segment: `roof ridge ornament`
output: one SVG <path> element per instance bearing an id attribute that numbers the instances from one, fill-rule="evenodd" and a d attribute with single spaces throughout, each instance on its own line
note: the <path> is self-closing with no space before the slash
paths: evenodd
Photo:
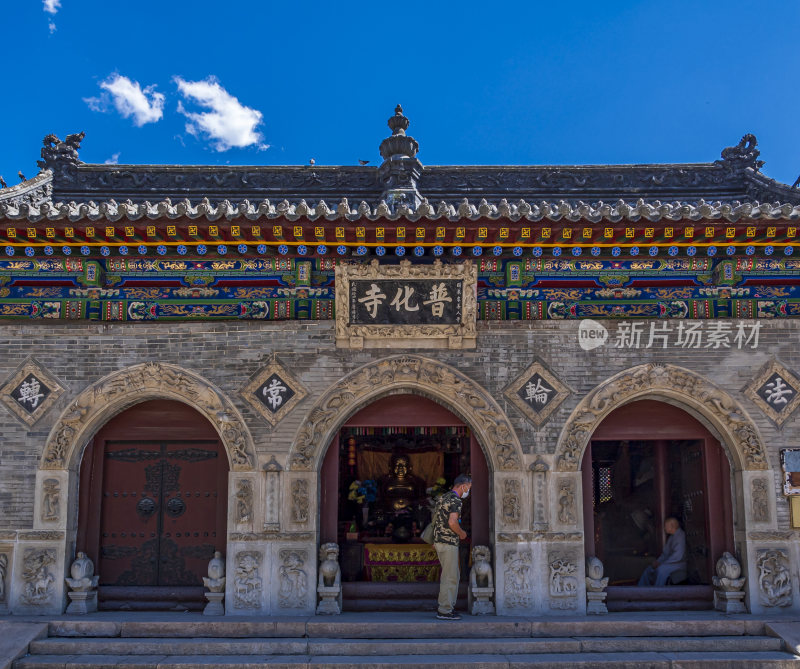
<path id="1" fill-rule="evenodd" d="M 715 161 L 719 164 L 735 171 L 740 171 L 750 167 L 756 172 L 764 165 L 764 161 L 758 159 L 760 152 L 757 148 L 757 140 L 754 134 L 748 133 L 743 136 L 737 145 L 726 148 L 722 150 L 721 155 L 722 160 Z"/>
<path id="2" fill-rule="evenodd" d="M 37 165 L 43 170 L 48 169 L 52 170 L 55 176 L 59 176 L 83 162 L 79 160 L 78 153 L 81 143 L 85 136 L 84 132 L 67 135 L 64 141 L 60 140 L 55 134 L 49 134 L 44 137 L 41 152 L 41 160 L 37 161 Z"/>
<path id="3" fill-rule="evenodd" d="M 386 121 L 393 134 L 380 143 L 380 153 L 384 160 L 379 169 L 379 175 L 385 186 L 381 197 L 393 212 L 397 206 L 404 205 L 414 211 L 423 200 L 416 186 L 422 172 L 422 165 L 416 157 L 420 144 L 412 137 L 405 134 L 410 123 L 408 118 L 404 116 L 402 107 L 399 103 L 395 109 L 395 114 Z"/>

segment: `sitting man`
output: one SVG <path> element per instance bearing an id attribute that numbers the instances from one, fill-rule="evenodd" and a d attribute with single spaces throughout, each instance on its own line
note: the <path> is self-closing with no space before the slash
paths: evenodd
<path id="1" fill-rule="evenodd" d="M 656 561 L 645 569 L 638 583 L 639 586 L 665 586 L 670 575 L 678 571 L 687 571 L 686 540 L 685 532 L 680 528 L 679 521 L 674 517 L 667 517 L 664 522 L 664 529 L 668 537 L 661 554 Z"/>

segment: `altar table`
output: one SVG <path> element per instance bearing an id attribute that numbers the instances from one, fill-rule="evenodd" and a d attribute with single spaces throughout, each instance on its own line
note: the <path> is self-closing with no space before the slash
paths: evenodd
<path id="1" fill-rule="evenodd" d="M 366 543 L 364 547 L 364 569 L 367 580 L 381 582 L 435 582 L 439 580 L 441 570 L 436 551 L 432 545 L 426 544 L 386 544 Z"/>

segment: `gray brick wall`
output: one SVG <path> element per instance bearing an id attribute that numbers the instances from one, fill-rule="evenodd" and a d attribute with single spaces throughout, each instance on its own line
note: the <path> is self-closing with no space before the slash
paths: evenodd
<path id="1" fill-rule="evenodd" d="M 354 352 L 334 348 L 332 322 L 244 322 L 132 324 L 7 323 L 0 326 L 0 383 L 4 383 L 30 354 L 61 381 L 68 390 L 31 432 L 1 406 L 0 413 L 0 527 L 21 529 L 32 527 L 34 476 L 46 437 L 60 413 L 74 397 L 88 385 L 115 370 L 146 361 L 168 362 L 194 370 L 221 388 L 241 411 L 252 433 L 261 459 L 268 459 L 267 453 L 286 453 L 300 425 L 315 400 L 337 380 L 359 366 L 403 350 L 389 349 Z M 762 321 L 759 346 L 756 350 L 717 349 L 615 349 L 613 342 L 619 323 L 605 321 L 612 338 L 604 347 L 586 353 L 577 344 L 577 321 L 479 322 L 477 349 L 470 351 L 415 351 L 453 366 L 489 390 L 509 416 L 526 453 L 553 453 L 564 422 L 581 398 L 602 381 L 631 366 L 650 361 L 670 363 L 691 369 L 733 394 L 753 418 L 769 451 L 771 465 L 777 470 L 779 449 L 800 446 L 796 431 L 798 416 L 793 416 L 779 429 L 740 391 L 772 356 L 791 370 L 800 372 L 800 321 Z M 310 393 L 274 430 L 239 396 L 238 391 L 273 353 L 306 387 Z M 573 392 L 542 428 L 536 429 L 501 393 L 534 359 L 541 361 Z M 788 527 L 788 506 L 778 495 L 779 526 Z"/>

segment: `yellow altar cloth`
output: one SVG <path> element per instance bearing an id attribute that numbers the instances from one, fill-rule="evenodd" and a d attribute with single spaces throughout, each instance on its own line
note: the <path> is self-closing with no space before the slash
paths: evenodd
<path id="1" fill-rule="evenodd" d="M 436 552 L 433 546 L 426 544 L 382 544 L 366 543 L 364 547 L 364 567 L 367 580 L 382 582 L 434 582 L 438 580 L 440 575 L 440 566 Z"/>

